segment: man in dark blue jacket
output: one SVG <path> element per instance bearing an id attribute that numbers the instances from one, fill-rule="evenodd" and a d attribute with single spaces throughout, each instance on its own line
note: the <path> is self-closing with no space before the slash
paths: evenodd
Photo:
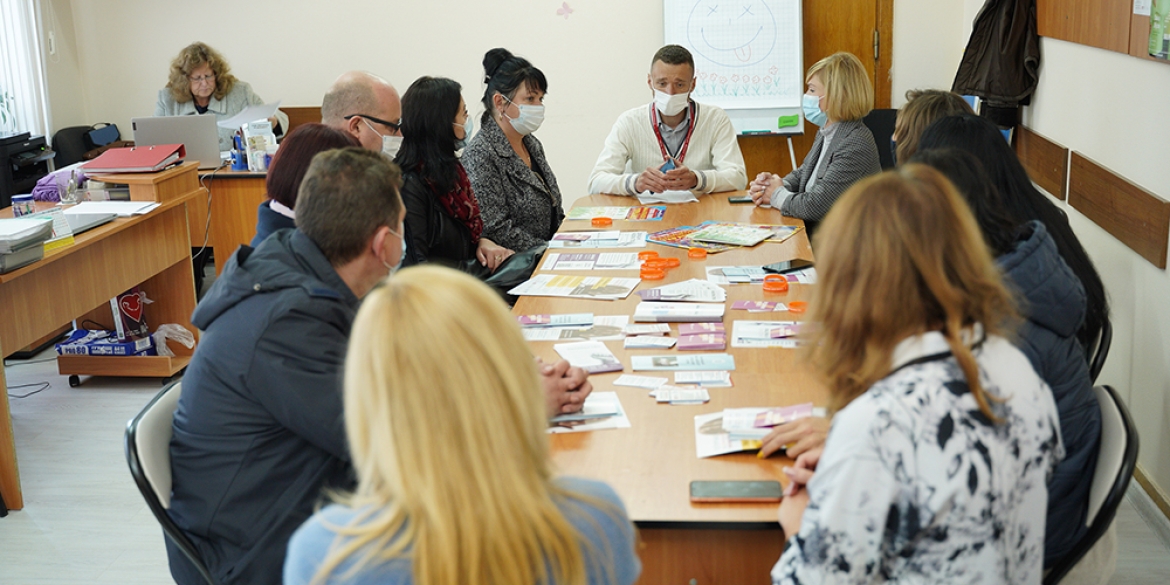
<path id="1" fill-rule="evenodd" d="M 171 516 L 193 541 L 219 583 L 278 583 L 288 537 L 311 512 L 324 487 L 344 487 L 351 481 L 339 390 L 346 345 L 359 300 L 396 266 L 403 254 L 402 227 L 404 211 L 398 191 L 401 180 L 399 169 L 378 153 L 353 148 L 325 152 L 315 158 L 298 193 L 297 230 L 282 230 L 256 248 L 240 247 L 191 319 L 204 333 L 185 375 L 171 443 L 173 482 Z M 167 541 L 172 574 L 180 584 L 202 582 L 180 551 Z"/>

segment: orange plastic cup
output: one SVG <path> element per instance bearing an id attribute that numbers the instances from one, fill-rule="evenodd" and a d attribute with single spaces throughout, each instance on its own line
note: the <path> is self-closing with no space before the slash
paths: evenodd
<path id="1" fill-rule="evenodd" d="M 680 266 L 681 262 L 678 258 L 668 257 L 663 259 L 666 263 L 666 268 L 672 268 Z"/>
<path id="2" fill-rule="evenodd" d="M 644 280 L 661 280 L 665 278 L 666 271 L 661 268 L 645 267 L 640 270 L 640 278 Z"/>
<path id="3" fill-rule="evenodd" d="M 654 258 L 653 259 L 645 260 L 642 266 L 645 268 L 651 268 L 660 269 L 664 271 L 669 268 L 669 264 L 666 258 Z"/>
<path id="4" fill-rule="evenodd" d="M 789 289 L 788 281 L 784 275 L 772 274 L 765 276 L 762 287 L 765 292 L 780 293 L 787 292 Z"/>
<path id="5" fill-rule="evenodd" d="M 639 252 L 637 256 L 639 260 L 645 261 L 648 260 L 658 258 L 659 256 L 658 252 L 650 250 Z"/>
<path id="6" fill-rule="evenodd" d="M 793 301 L 787 304 L 788 310 L 792 313 L 803 313 L 807 310 L 808 306 L 807 302 L 801 301 Z"/>
<path id="7" fill-rule="evenodd" d="M 706 250 L 702 248 L 693 247 L 688 249 L 688 257 L 697 260 L 706 258 L 708 254 Z"/>
<path id="8" fill-rule="evenodd" d="M 592 227 L 607 227 L 612 226 L 613 222 L 612 218 L 606 217 L 596 217 L 591 220 Z"/>

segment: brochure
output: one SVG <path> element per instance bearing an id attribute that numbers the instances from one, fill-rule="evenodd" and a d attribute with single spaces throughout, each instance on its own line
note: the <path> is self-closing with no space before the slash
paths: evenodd
<path id="1" fill-rule="evenodd" d="M 725 306 L 721 304 L 666 302 L 657 302 L 643 301 L 636 306 L 634 317 L 634 322 L 682 322 L 686 323 L 707 322 L 722 322 Z"/>
<path id="2" fill-rule="evenodd" d="M 678 371 L 674 373 L 674 384 L 694 384 L 709 387 L 733 387 L 729 372 L 725 371 Z"/>
<path id="3" fill-rule="evenodd" d="M 624 370 L 622 364 L 603 342 L 597 341 L 584 341 L 574 343 L 558 344 L 553 347 L 560 356 L 569 362 L 572 366 L 579 367 L 592 374 Z"/>
<path id="4" fill-rule="evenodd" d="M 656 205 L 652 206 L 638 206 L 630 207 L 618 206 L 596 207 L 575 207 L 569 210 L 564 219 L 568 220 L 589 220 L 599 217 L 606 217 L 616 220 L 639 221 L 659 221 L 663 219 L 666 209 L 666 205 Z"/>
<path id="5" fill-rule="evenodd" d="M 548 245 L 550 249 L 573 248 L 646 248 L 647 232 L 641 231 L 622 232 L 618 231 L 605 231 L 603 232 L 564 232 L 555 235 Z"/>
<path id="6" fill-rule="evenodd" d="M 508 294 L 518 296 L 542 296 L 565 297 L 606 300 L 625 299 L 642 281 L 638 278 L 619 278 L 538 274 L 524 283 L 508 291 Z"/>
<path id="7" fill-rule="evenodd" d="M 679 325 L 679 335 L 692 335 L 706 333 L 725 333 L 725 325 L 721 322 L 713 323 L 685 323 Z"/>
<path id="8" fill-rule="evenodd" d="M 571 427 L 561 426 L 550 427 L 548 433 L 560 433 L 583 432 L 606 429 L 627 428 L 631 426 L 630 421 L 615 392 L 593 392 L 586 399 L 584 407 L 586 409 L 603 411 L 611 409 L 616 409 L 615 415 L 589 421 Z M 552 422 L 559 422 L 555 418 Z"/>
<path id="9" fill-rule="evenodd" d="M 592 313 L 579 313 L 577 314 L 555 314 L 521 315 L 516 317 L 521 326 L 526 328 L 531 327 L 555 327 L 578 326 L 588 326 L 593 324 L 594 316 Z"/>
<path id="10" fill-rule="evenodd" d="M 589 252 L 585 253 L 546 253 L 541 270 L 637 270 L 641 264 L 636 253 L 608 253 Z"/>
<path id="11" fill-rule="evenodd" d="M 767 301 L 758 301 L 742 300 L 733 302 L 731 309 L 736 310 L 746 310 L 749 312 L 764 312 L 787 311 L 787 306 L 783 303 Z"/>
<path id="12" fill-rule="evenodd" d="M 522 334 L 527 341 L 585 340 L 601 341 L 616 340 L 621 340 L 625 338 L 623 331 L 629 320 L 629 315 L 617 315 L 615 316 L 599 316 L 593 319 L 592 325 L 576 326 L 529 328 L 522 329 Z"/>
<path id="13" fill-rule="evenodd" d="M 721 244 L 695 241 L 690 236 L 704 228 L 691 226 L 682 226 L 648 234 L 648 241 L 666 246 L 682 248 L 704 248 L 709 254 L 713 254 L 737 247 Z"/>
<path id="14" fill-rule="evenodd" d="M 623 328 L 623 332 L 627 335 L 636 335 L 640 336 L 653 335 L 662 335 L 669 334 L 671 330 L 669 324 L 663 323 L 652 323 L 648 324 L 631 324 L 627 325 Z"/>
<path id="15" fill-rule="evenodd" d="M 755 266 L 730 266 L 720 267 L 706 266 L 707 281 L 717 285 L 725 286 L 733 284 L 756 283 L 758 284 L 763 282 L 764 278 L 768 273 L 761 267 Z"/>
<path id="16" fill-rule="evenodd" d="M 662 371 L 685 370 L 716 370 L 733 371 L 735 367 L 734 357 L 729 354 L 691 354 L 679 355 L 640 356 L 631 356 L 631 362 L 633 371 Z"/>
<path id="17" fill-rule="evenodd" d="M 646 301 L 676 301 L 722 303 L 726 301 L 726 291 L 717 285 L 705 280 L 691 279 L 683 282 L 674 283 L 659 287 L 640 291 L 636 293 Z"/>
<path id="18" fill-rule="evenodd" d="M 771 229 L 746 225 L 728 224 L 712 224 L 697 232 L 691 234 L 690 238 L 695 241 L 709 242 L 739 246 L 753 246 L 769 238 L 773 233 Z"/>
<path id="19" fill-rule="evenodd" d="M 626 337 L 624 340 L 624 349 L 668 349 L 674 346 L 679 340 L 674 338 L 657 335 L 640 336 Z"/>
<path id="20" fill-rule="evenodd" d="M 726 336 L 722 333 L 705 333 L 703 334 L 684 335 L 679 337 L 678 342 L 678 351 L 684 351 L 715 350 L 722 350 L 726 349 Z"/>
<path id="21" fill-rule="evenodd" d="M 724 415 L 729 410 L 746 410 L 744 409 L 728 409 L 728 410 L 701 415 L 697 415 L 694 420 L 696 445 L 696 453 L 699 458 L 705 458 L 725 454 L 759 449 L 762 441 L 754 440 L 732 439 L 730 433 L 724 429 Z M 764 409 L 745 409 L 758 411 Z"/>
<path id="22" fill-rule="evenodd" d="M 750 321 L 738 320 L 734 322 L 731 343 L 732 348 L 765 348 L 769 347 L 794 348 L 798 347 L 798 340 L 793 336 L 797 333 L 798 323 L 793 321 Z"/>
<path id="23" fill-rule="evenodd" d="M 773 427 L 803 418 L 809 417 L 813 415 L 813 403 L 807 403 L 786 407 L 772 408 L 758 414 L 752 424 L 756 427 Z"/>
<path id="24" fill-rule="evenodd" d="M 683 388 L 668 385 L 664 385 L 649 393 L 654 397 L 658 403 L 668 403 L 674 405 L 687 405 L 704 404 L 710 400 L 710 396 L 708 390 L 704 388 L 691 389 Z"/>
<path id="25" fill-rule="evenodd" d="M 628 374 L 623 374 L 613 381 L 613 385 L 618 386 L 624 386 L 648 389 L 653 390 L 668 382 L 667 378 L 644 376 L 640 376 Z"/>

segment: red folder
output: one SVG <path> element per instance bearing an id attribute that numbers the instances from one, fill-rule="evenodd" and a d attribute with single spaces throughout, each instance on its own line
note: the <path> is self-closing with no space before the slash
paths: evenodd
<path id="1" fill-rule="evenodd" d="M 153 172 L 161 170 L 185 158 L 185 149 L 183 144 L 159 145 L 110 149 L 80 168 L 88 174 L 132 172 Z"/>

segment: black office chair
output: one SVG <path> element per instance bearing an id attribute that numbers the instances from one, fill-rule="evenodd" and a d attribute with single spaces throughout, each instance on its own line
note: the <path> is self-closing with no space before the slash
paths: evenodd
<path id="1" fill-rule="evenodd" d="M 125 451 L 131 474 L 153 514 L 162 526 L 164 533 L 184 554 L 209 585 L 217 585 L 200 557 L 198 551 L 190 540 L 168 515 L 172 482 L 169 451 L 173 418 L 181 392 L 180 381 L 176 381 L 159 392 L 142 411 L 129 422 L 125 434 Z"/>
<path id="2" fill-rule="evenodd" d="M 891 139 L 894 133 L 897 109 L 874 109 L 863 119 L 863 123 L 867 126 L 873 135 L 878 150 L 880 165 L 883 170 L 894 168 L 895 164 L 893 151 L 891 147 Z"/>
<path id="3" fill-rule="evenodd" d="M 1118 507 L 1123 499 L 1135 469 L 1139 448 L 1138 432 L 1128 410 L 1111 386 L 1096 386 L 1094 390 L 1101 408 L 1102 424 L 1098 458 L 1090 489 L 1088 510 L 1086 516 L 1087 531 L 1067 555 L 1055 562 L 1043 579 L 1044 585 L 1053 585 L 1060 582 L 1068 573 L 1089 551 L 1112 524 Z"/>
<path id="4" fill-rule="evenodd" d="M 1101 371 L 1106 360 L 1111 346 L 1112 332 L 1110 319 L 1106 318 L 1103 323 L 1101 330 L 1096 341 L 1086 354 L 1089 360 L 1089 372 L 1091 381 L 1095 383 Z"/>

